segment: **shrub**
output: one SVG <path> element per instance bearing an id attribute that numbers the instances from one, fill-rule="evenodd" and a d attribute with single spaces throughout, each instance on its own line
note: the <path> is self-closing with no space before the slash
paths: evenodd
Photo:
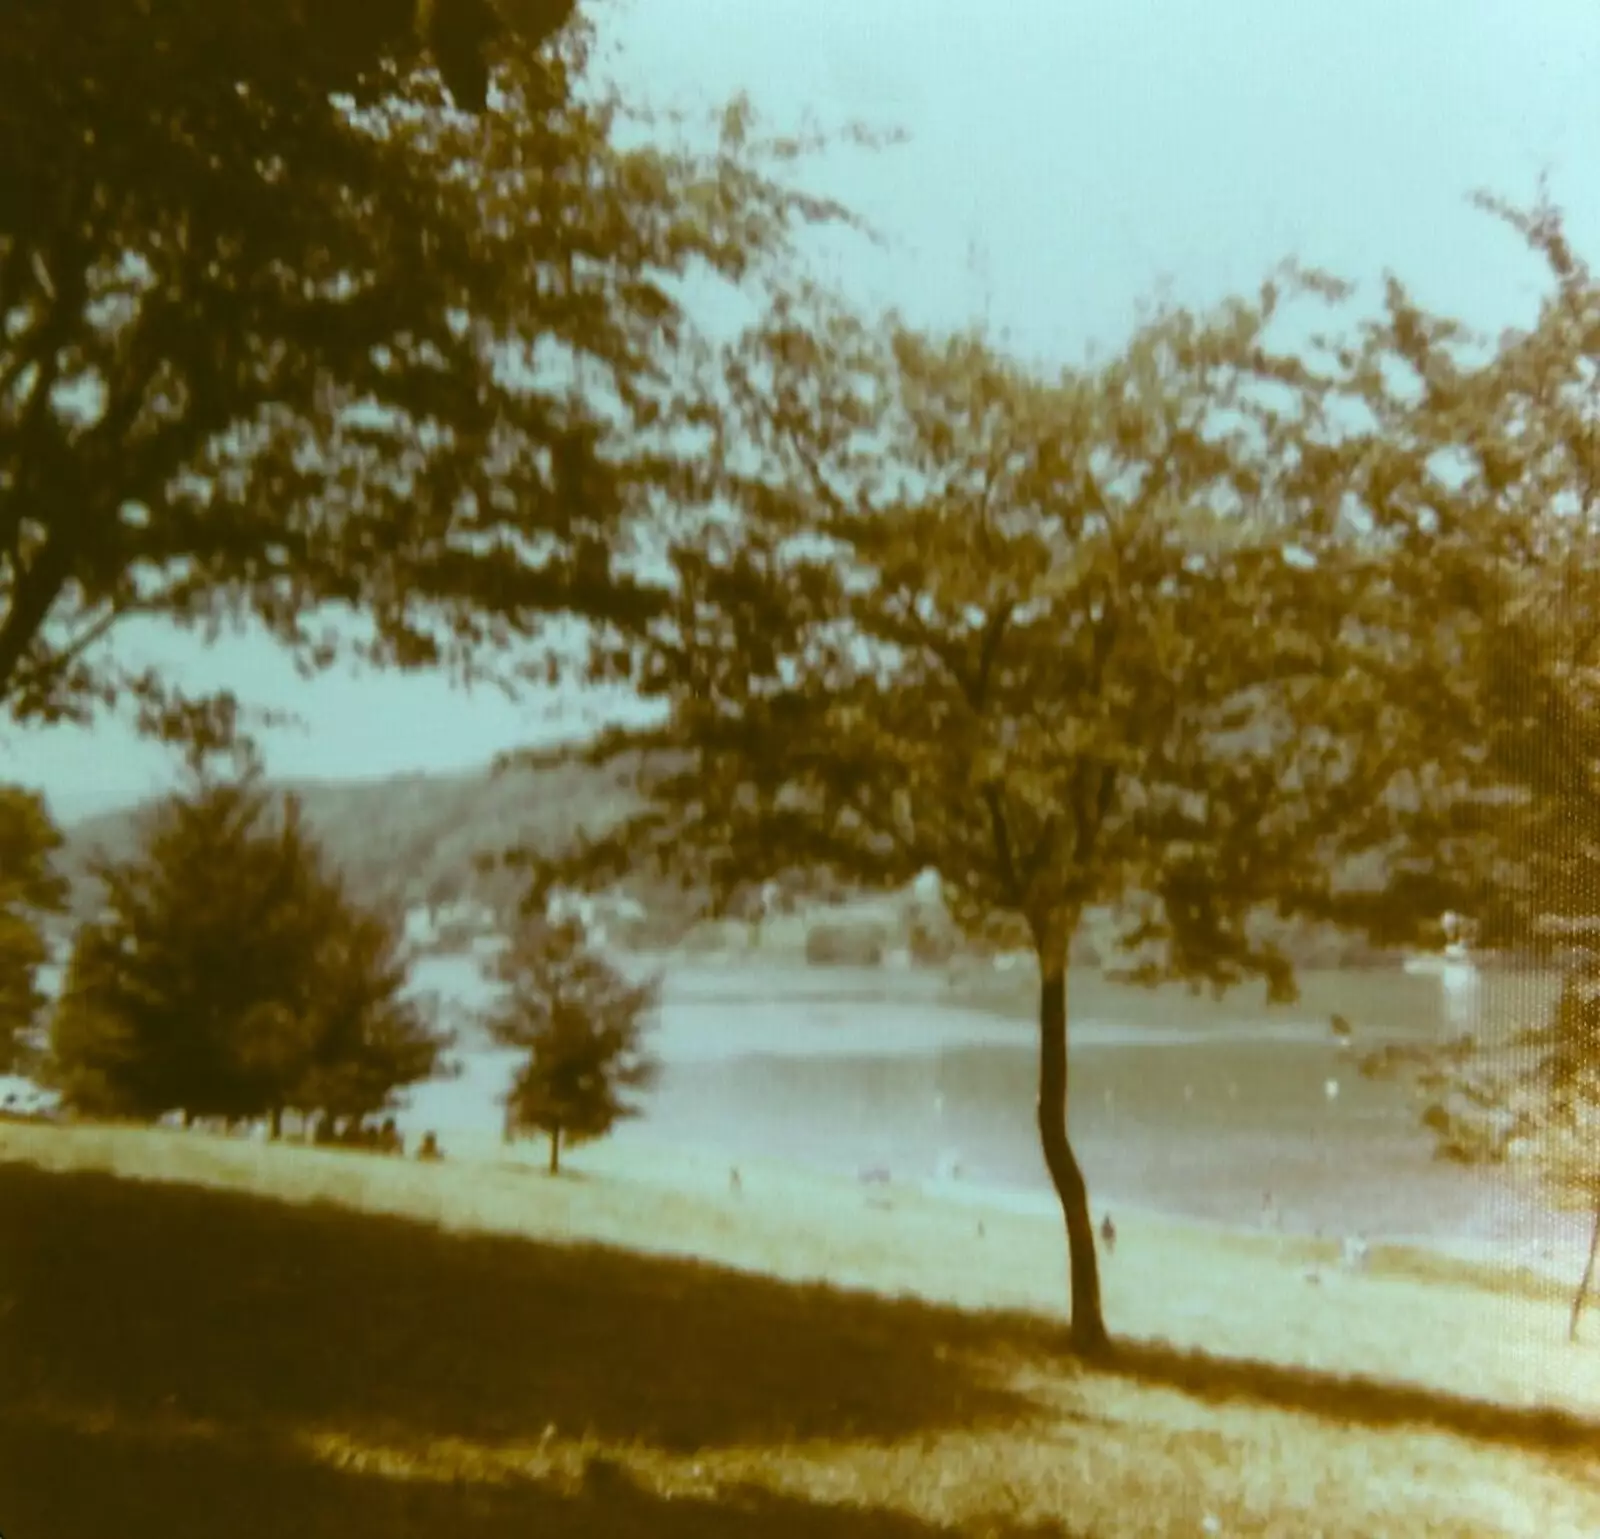
<path id="1" fill-rule="evenodd" d="M 874 967 L 882 964 L 889 940 L 886 928 L 878 922 L 861 922 L 851 923 L 839 920 L 826 920 L 813 923 L 806 930 L 805 957 L 808 966 L 851 966 Z"/>

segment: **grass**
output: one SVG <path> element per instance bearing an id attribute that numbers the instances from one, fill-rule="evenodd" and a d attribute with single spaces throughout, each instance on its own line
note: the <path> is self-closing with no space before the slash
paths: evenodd
<path id="1" fill-rule="evenodd" d="M 579 1152 L 572 1177 L 551 1181 L 522 1166 L 434 1166 L 144 1131 L 0 1126 L 0 1532 L 32 1539 L 407 1535 L 920 1536 L 1398 1535 L 1579 1535 L 1600 1532 L 1600 1350 L 1564 1346 L 1560 1303 L 1493 1292 L 1495 1277 L 1416 1276 L 1395 1256 L 1382 1276 L 1303 1282 L 1299 1261 L 1263 1240 L 1201 1234 L 1130 1217 L 1105 1277 L 1112 1324 L 1128 1333 L 1115 1364 L 1091 1370 L 1066 1353 L 1055 1299 L 1062 1267 L 1058 1232 L 1032 1218 L 973 1211 L 892 1189 L 890 1210 L 869 1209 L 854 1186 L 747 1167 L 742 1199 L 727 1193 L 725 1162 L 619 1142 Z"/>

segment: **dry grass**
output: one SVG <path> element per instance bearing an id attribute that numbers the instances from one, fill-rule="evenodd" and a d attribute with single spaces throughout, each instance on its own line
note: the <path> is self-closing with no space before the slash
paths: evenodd
<path id="1" fill-rule="evenodd" d="M 574 1176 L 553 1182 L 522 1168 L 431 1166 L 141 1131 L 0 1127 L 0 1530 L 34 1538 L 411 1535 L 924 1536 L 947 1533 L 1023 1535 L 1556 1536 L 1600 1533 L 1600 1347 L 1565 1345 L 1560 1301 L 1496 1291 L 1485 1275 L 1421 1275 L 1393 1256 L 1379 1275 L 1304 1282 L 1301 1259 L 1260 1238 L 1213 1235 L 1128 1217 L 1105 1280 L 1112 1324 L 1128 1336 L 1115 1366 L 1090 1371 L 1063 1350 L 1057 1304 L 1062 1261 L 1056 1227 L 1025 1216 L 978 1212 L 898 1190 L 883 1211 L 854 1186 L 745 1166 L 742 1199 L 726 1192 L 726 1161 L 625 1141 L 582 1152 Z"/>

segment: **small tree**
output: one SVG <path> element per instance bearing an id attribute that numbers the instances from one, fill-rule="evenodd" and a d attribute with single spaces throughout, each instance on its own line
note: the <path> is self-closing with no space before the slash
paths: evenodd
<path id="1" fill-rule="evenodd" d="M 233 1118 L 268 1115 L 277 1131 L 285 1107 L 355 1114 L 379 1108 L 390 1091 L 430 1073 L 443 1043 L 415 1004 L 405 999 L 406 970 L 393 924 L 352 904 L 305 830 L 293 798 L 278 807 L 252 775 L 234 784 L 201 778 L 188 793 L 171 798 L 148 818 L 141 848 L 126 861 L 95 864 L 104 899 L 102 914 L 79 930 L 52 1030 L 51 1075 L 67 1101 L 83 1111 L 151 1118 L 171 1110 Z"/>
<path id="2" fill-rule="evenodd" d="M 27 1061 L 30 1036 L 45 1002 L 39 987 L 39 972 L 50 960 L 47 927 L 50 920 L 66 911 L 68 886 L 52 862 L 63 841 L 41 795 L 18 787 L 0 785 L 0 1072 L 10 1072 Z"/>
<path id="3" fill-rule="evenodd" d="M 549 1172 L 558 1174 L 561 1147 L 601 1138 L 620 1120 L 638 1114 L 639 1107 L 624 1094 L 650 1088 L 660 1067 L 643 1042 L 647 1019 L 659 1000 L 659 982 L 632 983 L 589 943 L 581 921 L 525 920 L 508 950 L 496 960 L 495 973 L 508 992 L 487 1020 L 495 1042 L 527 1052 L 506 1099 L 508 1132 L 538 1132 L 549 1136 Z"/>

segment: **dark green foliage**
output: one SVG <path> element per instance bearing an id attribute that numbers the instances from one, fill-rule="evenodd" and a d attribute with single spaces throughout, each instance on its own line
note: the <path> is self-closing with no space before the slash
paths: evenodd
<path id="1" fill-rule="evenodd" d="M 621 1119 L 637 1114 L 639 1107 L 626 1093 L 648 1089 L 660 1071 L 643 1038 L 660 995 L 658 982 L 632 983 L 587 941 L 584 926 L 574 918 L 558 921 L 526 920 L 495 969 L 507 992 L 486 1022 L 495 1042 L 527 1053 L 507 1099 L 507 1127 L 510 1132 L 540 1132 L 549 1136 L 551 1169 L 557 1170 L 562 1143 L 575 1144 L 603 1137 Z"/>
<path id="2" fill-rule="evenodd" d="M 64 912 L 69 890 L 56 862 L 63 840 L 41 795 L 19 787 L 0 785 L 0 1074 L 26 1064 L 30 1034 L 45 1003 L 39 987 L 39 971 L 50 961 L 49 922 Z"/>
<path id="3" fill-rule="evenodd" d="M 265 628 L 309 671 L 351 652 L 383 665 L 515 681 L 551 665 L 541 628 L 551 614 L 632 613 L 643 600 L 614 557 L 631 522 L 679 472 L 666 439 L 670 370 L 686 335 L 680 281 L 708 270 L 734 281 L 783 248 L 793 225 L 838 212 L 783 180 L 803 144 L 759 139 L 742 109 L 726 113 L 715 143 L 663 142 L 594 77 L 581 23 L 536 49 L 572 7 L 557 0 L 505 0 L 511 31 L 494 44 L 501 101 L 472 120 L 450 112 L 433 76 L 413 69 L 418 31 L 467 97 L 480 93 L 482 33 L 499 31 L 480 0 L 271 0 L 219 5 L 207 0 L 10 0 L 0 50 L 0 703 L 17 721 L 84 719 L 103 707 L 130 708 L 149 731 L 217 739 L 236 727 L 231 698 L 187 702 L 172 680 L 117 657 L 110 634 L 125 617 L 151 617 L 204 632 L 247 620 Z"/>
<path id="4" fill-rule="evenodd" d="M 815 966 L 839 966 L 876 967 L 883 964 L 888 938 L 884 925 L 874 922 L 842 918 L 834 920 L 820 920 L 808 926 L 805 937 L 804 952 L 806 963 Z"/>
<path id="5" fill-rule="evenodd" d="M 101 862 L 102 911 L 78 931 L 52 1031 L 50 1075 L 68 1103 L 86 1112 L 149 1118 L 180 1109 L 189 1114 L 243 1119 L 295 1109 L 353 1115 L 380 1110 L 396 1090 L 432 1074 L 443 1043 L 422 1008 L 403 997 L 408 972 L 395 928 L 385 917 L 353 906 L 306 831 L 292 798 L 279 807 L 251 778 L 236 782 L 202 781 L 148 815 L 141 850 L 126 860 Z"/>
<path id="6" fill-rule="evenodd" d="M 1481 947 L 1547 956 L 1560 948 L 1564 921 L 1600 913 L 1592 854 L 1600 838 L 1600 692 L 1600 476 L 1594 456 L 1600 409 L 1600 282 L 1569 244 L 1558 212 L 1543 198 L 1525 211 L 1484 196 L 1478 202 L 1523 239 L 1548 269 L 1550 284 L 1532 328 L 1490 341 L 1421 308 L 1397 281 L 1388 285 L 1384 312 L 1346 352 L 1342 398 L 1364 430 L 1349 432 L 1314 474 L 1345 491 L 1367 522 L 1374 634 L 1383 642 L 1383 721 L 1362 744 L 1362 756 L 1403 784 L 1405 795 L 1366 809 L 1391 854 L 1382 902 L 1402 932 L 1413 913 L 1457 910 L 1474 918 Z"/>
<path id="7" fill-rule="evenodd" d="M 549 873 L 622 870 L 648 853 L 704 878 L 727 903 L 753 883 L 819 867 L 857 889 L 896 890 L 929 866 L 941 871 L 951 912 L 978 939 L 1021 918 L 1039 945 L 1097 906 L 1116 912 L 1114 947 L 1136 979 L 1182 978 L 1220 988 L 1260 976 L 1278 993 L 1293 988 L 1282 919 L 1335 911 L 1334 876 L 1380 841 L 1346 811 L 1381 793 L 1384 782 L 1351 748 L 1376 721 L 1369 643 L 1358 621 L 1366 552 L 1287 468 L 1328 387 L 1304 364 L 1271 351 L 1266 335 L 1284 295 L 1274 286 L 1208 319 L 1159 315 L 1117 360 L 1052 378 L 1020 366 L 977 337 L 924 338 L 894 321 L 868 326 L 819 296 L 785 301 L 721 361 L 738 428 L 706 468 L 704 486 L 741 506 L 742 528 L 711 520 L 678 545 L 672 606 L 640 643 L 645 676 L 676 708 L 671 726 L 647 739 L 686 757 L 619 835 Z"/>

